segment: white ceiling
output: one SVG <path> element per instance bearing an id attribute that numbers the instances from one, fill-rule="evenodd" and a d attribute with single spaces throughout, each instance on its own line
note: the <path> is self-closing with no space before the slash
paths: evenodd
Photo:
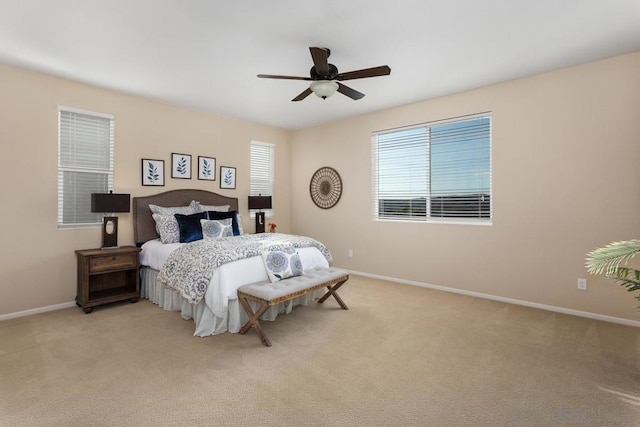
<path id="1" fill-rule="evenodd" d="M 320 1 L 276 0 L 215 1 L 211 0 L 0 0 L 0 62 L 29 68 L 83 82 L 181 105 L 289 129 L 306 127 L 347 117 L 613 56 L 640 51 L 640 0 L 324 0 Z M 344 82 L 367 96 L 357 102 L 338 93 L 325 101 L 312 95 L 299 103 L 290 100 L 309 86 L 307 81 L 258 79 L 257 73 L 308 76 L 312 62 L 308 46 L 330 47 L 330 61 L 342 72 L 388 64 L 392 75 Z"/>

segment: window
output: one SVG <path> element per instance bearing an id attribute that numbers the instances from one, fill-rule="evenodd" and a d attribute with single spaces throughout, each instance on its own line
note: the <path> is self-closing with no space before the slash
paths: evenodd
<path id="1" fill-rule="evenodd" d="M 491 222 L 491 116 L 487 113 L 375 133 L 372 138 L 374 219 L 425 221 L 444 219 L 458 221 Z"/>
<path id="2" fill-rule="evenodd" d="M 104 193 L 113 187 L 113 164 L 114 120 L 113 116 L 72 109 L 59 106 L 58 177 L 58 226 L 97 224 L 102 222 L 102 214 L 96 213 L 91 213 L 91 193 Z"/>
<path id="3" fill-rule="evenodd" d="M 274 144 L 252 141 L 250 153 L 250 196 L 256 196 L 260 195 L 267 196 L 273 196 L 274 157 Z M 273 217 L 273 209 L 268 210 L 264 210 L 266 217 Z M 250 210 L 250 216 L 254 218 L 255 210 Z"/>

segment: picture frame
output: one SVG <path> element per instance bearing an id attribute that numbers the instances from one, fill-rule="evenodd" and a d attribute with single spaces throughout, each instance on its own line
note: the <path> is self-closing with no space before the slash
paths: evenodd
<path id="1" fill-rule="evenodd" d="M 198 156 L 198 179 L 203 180 L 216 181 L 216 159 L 211 157 Z"/>
<path id="2" fill-rule="evenodd" d="M 191 179 L 191 155 L 178 153 L 172 153 L 172 164 L 171 177 L 178 179 Z"/>
<path id="3" fill-rule="evenodd" d="M 236 189 L 236 167 L 220 166 L 220 189 Z"/>
<path id="4" fill-rule="evenodd" d="M 141 166 L 142 186 L 164 186 L 164 160 L 150 159 L 144 159 L 144 157 L 141 161 Z"/>

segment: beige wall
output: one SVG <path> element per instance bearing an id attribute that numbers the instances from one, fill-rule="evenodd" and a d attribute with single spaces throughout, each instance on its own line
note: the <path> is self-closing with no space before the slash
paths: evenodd
<path id="1" fill-rule="evenodd" d="M 0 232 L 2 237 L 0 275 L 0 315 L 71 302 L 76 296 L 76 262 L 74 249 L 100 247 L 100 227 L 57 229 L 57 109 L 59 105 L 115 115 L 115 191 L 130 193 L 134 196 L 181 188 L 198 188 L 238 197 L 247 232 L 254 230 L 246 206 L 249 190 L 249 144 L 252 139 L 276 144 L 276 185 L 274 199 L 278 230 L 288 231 L 290 222 L 290 159 L 289 134 L 279 129 L 177 107 L 7 66 L 0 66 L 0 175 L 2 202 L 0 213 Z M 191 180 L 174 179 L 170 177 L 170 152 L 190 154 L 195 167 L 198 155 L 216 157 L 218 166 L 223 165 L 237 167 L 237 190 L 219 190 L 219 182 L 199 181 L 194 167 Z M 165 187 L 142 187 L 141 182 L 141 158 L 165 160 Z M 133 240 L 131 214 L 120 214 L 119 244 L 131 244 Z"/>
<path id="2" fill-rule="evenodd" d="M 250 139 L 276 143 L 276 186 L 274 200 L 279 231 L 310 235 L 324 241 L 332 251 L 336 265 L 356 271 L 639 321 L 634 297 L 608 280 L 587 275 L 583 265 L 585 252 L 612 241 L 639 237 L 640 173 L 640 53 L 637 53 L 375 113 L 291 133 L 265 126 L 168 105 L 12 67 L 0 66 L 0 174 L 3 205 L 0 215 L 2 243 L 0 283 L 0 315 L 71 302 L 76 295 L 75 249 L 100 246 L 100 228 L 58 229 L 56 223 L 57 105 L 113 114 L 116 118 L 115 191 L 141 195 L 185 187 L 206 189 L 238 197 L 248 231 L 254 228 L 246 213 Z M 371 132 L 483 111 L 493 112 L 493 180 L 494 218 L 492 226 L 378 222 L 371 220 Z M 218 182 L 192 181 L 170 179 L 170 152 L 217 157 L 218 164 L 238 167 L 238 190 L 220 190 Z M 318 210 L 308 196 L 308 184 L 313 171 L 322 166 L 332 166 L 340 172 L 344 186 L 343 197 L 334 209 Z M 140 158 L 165 159 L 166 187 L 141 187 Z M 120 244 L 132 243 L 131 214 L 120 214 Z M 577 277 L 589 278 L 589 291 L 576 291 Z"/>
<path id="3" fill-rule="evenodd" d="M 634 296 L 609 280 L 587 275 L 584 266 L 585 252 L 611 241 L 638 238 L 640 223 L 640 52 L 599 62 L 535 76 L 328 124 L 295 132 L 292 139 L 292 215 L 294 232 L 319 238 L 332 250 L 336 265 L 356 271 L 458 289 L 639 321 L 640 313 Z M 484 226 L 373 221 L 371 211 L 371 135 L 373 131 L 409 125 L 491 110 L 493 117 L 493 144 L 492 148 L 494 217 L 492 226 Z M 328 210 L 316 209 L 308 195 L 309 178 L 320 166 L 333 166 L 342 176 L 344 191 L 338 206 Z M 577 291 L 576 282 L 579 277 L 588 277 L 588 291 Z M 353 250 L 353 258 L 347 256 L 349 248 Z"/>

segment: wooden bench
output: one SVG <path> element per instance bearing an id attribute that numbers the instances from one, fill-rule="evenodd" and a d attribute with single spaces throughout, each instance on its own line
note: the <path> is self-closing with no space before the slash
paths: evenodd
<path id="1" fill-rule="evenodd" d="M 244 334 L 253 327 L 256 331 L 265 346 L 270 347 L 271 343 L 260 326 L 259 319 L 266 310 L 275 305 L 326 287 L 327 291 L 317 302 L 322 303 L 330 296 L 334 297 L 343 310 L 349 309 L 336 292 L 349 278 L 349 274 L 344 271 L 332 268 L 315 268 L 309 270 L 302 275 L 281 280 L 273 283 L 269 282 L 261 282 L 244 285 L 238 289 L 238 298 L 249 318 L 240 330 L 239 334 Z M 248 301 L 253 301 L 261 305 L 255 313 Z"/>

